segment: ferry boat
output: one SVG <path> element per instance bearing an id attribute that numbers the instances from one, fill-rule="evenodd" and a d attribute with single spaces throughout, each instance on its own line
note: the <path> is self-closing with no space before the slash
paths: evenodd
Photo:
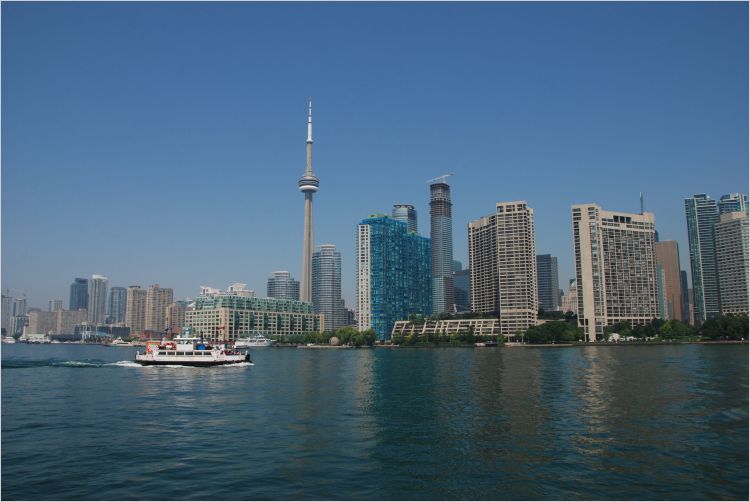
<path id="1" fill-rule="evenodd" d="M 272 346 L 276 344 L 276 340 L 269 339 L 261 334 L 257 334 L 254 336 L 249 338 L 239 339 L 235 341 L 234 347 L 237 348 L 261 347 L 268 346 Z"/>
<path id="2" fill-rule="evenodd" d="M 211 366 L 251 362 L 249 353 L 236 351 L 229 348 L 224 344 L 211 344 L 203 342 L 200 338 L 186 335 L 173 338 L 174 340 L 161 342 L 157 341 L 146 342 L 146 351 L 142 354 L 138 351 L 135 356 L 135 362 L 144 365 L 172 365 L 195 366 Z"/>

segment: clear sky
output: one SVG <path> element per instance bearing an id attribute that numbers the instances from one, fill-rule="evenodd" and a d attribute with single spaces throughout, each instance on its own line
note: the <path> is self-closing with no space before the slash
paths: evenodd
<path id="1" fill-rule="evenodd" d="M 535 211 L 537 253 L 558 255 L 561 287 L 574 275 L 570 205 L 594 201 L 609 210 L 638 212 L 640 191 L 645 192 L 646 210 L 654 212 L 661 240 L 678 239 L 683 269 L 690 271 L 683 198 L 702 191 L 714 197 L 748 188 L 748 5 L 744 3 L 228 3 L 2 3 L 2 288 L 27 295 L 31 306 L 45 307 L 49 298 L 67 299 L 73 277 L 108 276 L 110 286 L 158 284 L 174 288 L 176 297 L 196 296 L 202 284 L 223 288 L 238 280 L 265 296 L 267 276 L 284 268 L 300 279 L 304 199 L 296 184 L 305 167 L 307 96 L 314 98 L 314 170 L 321 180 L 314 213 L 316 243 L 335 243 L 342 253 L 344 297 L 351 308 L 354 302 L 356 223 L 372 212 L 389 212 L 395 202 L 417 206 L 420 234 L 429 235 L 428 179 L 452 171 L 454 257 L 467 264 L 467 221 L 492 213 L 497 201 L 526 200 Z"/>

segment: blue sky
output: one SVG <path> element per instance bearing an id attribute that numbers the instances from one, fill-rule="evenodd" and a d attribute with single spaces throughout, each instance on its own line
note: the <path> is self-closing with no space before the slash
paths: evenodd
<path id="1" fill-rule="evenodd" d="M 286 269 L 299 279 L 304 201 L 296 182 L 304 170 L 307 96 L 314 99 L 314 169 L 322 184 L 315 200 L 315 243 L 335 243 L 343 254 L 343 293 L 350 307 L 354 300 L 356 224 L 372 212 L 388 212 L 395 202 L 417 206 L 420 232 L 429 236 L 428 179 L 452 171 L 454 256 L 467 264 L 466 222 L 492 212 L 497 201 L 526 200 L 535 211 L 537 252 L 558 255 L 561 287 L 574 274 L 570 205 L 594 201 L 609 210 L 637 212 L 639 191 L 645 192 L 647 210 L 654 212 L 661 240 L 678 239 L 683 269 L 689 270 L 683 198 L 702 191 L 714 197 L 748 188 L 748 8 L 746 3 L 215 3 L 2 3 L 2 288 L 26 292 L 32 306 L 44 307 L 49 298 L 68 299 L 68 286 L 76 276 L 107 275 L 112 286 L 160 284 L 174 289 L 177 297 L 195 296 L 201 284 L 223 287 L 240 280 L 264 296 L 267 278 L 273 270 Z"/>

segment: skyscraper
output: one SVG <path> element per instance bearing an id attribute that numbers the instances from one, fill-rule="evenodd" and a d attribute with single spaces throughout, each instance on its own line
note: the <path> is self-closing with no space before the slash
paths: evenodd
<path id="1" fill-rule="evenodd" d="M 528 207 L 526 201 L 497 202 L 495 213 L 468 223 L 469 257 L 469 266 L 471 278 L 472 312 L 499 314 L 501 334 L 508 336 L 518 335 L 536 323 L 538 311 L 537 282 L 533 209 Z"/>
<path id="2" fill-rule="evenodd" d="M 470 274 L 470 269 L 457 270 L 459 271 L 454 270 L 453 274 L 454 286 L 454 298 L 457 312 L 466 312 L 471 310 L 471 297 Z"/>
<path id="3" fill-rule="evenodd" d="M 659 284 L 662 291 L 662 299 L 660 309 L 660 317 L 667 320 L 672 319 L 683 320 L 682 299 L 682 288 L 680 274 L 679 250 L 677 240 L 655 242 L 655 247 L 656 259 Z"/>
<path id="4" fill-rule="evenodd" d="M 140 334 L 145 330 L 146 318 L 146 306 L 147 292 L 138 285 L 134 285 L 127 288 L 126 302 L 125 323 L 131 329 L 131 333 L 136 334 Z"/>
<path id="5" fill-rule="evenodd" d="M 107 288 L 108 280 L 105 276 L 94 274 L 88 284 L 88 320 L 93 323 L 100 324 L 105 322 L 106 312 Z"/>
<path id="6" fill-rule="evenodd" d="M 704 194 L 697 194 L 692 197 L 685 199 L 685 205 L 692 276 L 692 284 L 694 299 L 695 320 L 699 323 L 720 314 L 720 302 L 715 253 L 715 242 L 714 227 L 718 219 L 718 210 L 716 201 Z"/>
<path id="7" fill-rule="evenodd" d="M 52 299 L 54 300 L 49 300 L 48 305 L 48 311 L 50 312 L 54 312 L 60 310 L 62 310 L 63 300 L 57 299 Z"/>
<path id="8" fill-rule="evenodd" d="M 718 203 L 719 214 L 722 214 L 734 212 L 748 212 L 748 197 L 746 194 L 738 193 L 732 193 L 730 194 L 726 194 L 721 197 Z"/>
<path id="9" fill-rule="evenodd" d="M 413 205 L 403 204 L 394 204 L 392 214 L 393 219 L 407 223 L 407 231 L 411 233 L 418 233 L 417 214 Z"/>
<path id="10" fill-rule="evenodd" d="M 150 286 L 147 290 L 145 316 L 145 329 L 148 331 L 155 331 L 162 332 L 167 326 L 166 317 L 167 309 L 173 302 L 173 292 L 172 288 L 163 288 L 156 284 Z"/>
<path id="11" fill-rule="evenodd" d="M 440 313 L 453 311 L 454 302 L 454 296 L 452 270 L 453 252 L 452 239 L 452 205 L 450 195 L 450 187 L 445 180 L 447 175 L 436 179 L 442 180 L 430 184 L 431 243 L 432 249 L 432 292 L 433 296 L 432 303 L 434 313 Z"/>
<path id="12" fill-rule="evenodd" d="M 560 295 L 557 258 L 548 254 L 536 255 L 537 279 L 538 302 L 540 308 L 546 311 L 560 310 Z"/>
<path id="13" fill-rule="evenodd" d="M 267 280 L 267 297 L 272 298 L 295 300 L 300 301 L 300 283 L 292 278 L 288 271 L 276 271 L 272 273 L 272 277 Z"/>
<path id="14" fill-rule="evenodd" d="M 305 198 L 304 207 L 304 227 L 301 290 L 300 300 L 304 302 L 312 302 L 312 293 L 311 289 L 312 275 L 311 266 L 314 243 L 313 234 L 313 194 L 318 191 L 319 180 L 312 170 L 312 104 L 310 98 L 309 107 L 307 137 L 307 156 L 306 171 L 299 181 L 299 188 L 303 193 Z"/>
<path id="15" fill-rule="evenodd" d="M 73 282 L 70 287 L 69 310 L 88 309 L 88 279 L 82 278 L 75 278 Z"/>
<path id="16" fill-rule="evenodd" d="M 716 254 L 722 314 L 748 314 L 748 236 L 748 214 L 745 210 L 721 214 L 719 222 L 715 225 Z"/>
<path id="17" fill-rule="evenodd" d="M 365 330 L 370 328 L 374 329 L 380 341 L 389 338 L 395 321 L 407 318 L 411 314 L 428 314 L 432 311 L 430 239 L 408 232 L 408 225 L 383 214 L 375 214 L 361 221 L 358 227 L 357 258 L 357 295 L 358 329 Z"/>
<path id="18" fill-rule="evenodd" d="M 631 326 L 648 324 L 659 315 L 655 250 L 655 227 L 653 213 L 634 214 L 606 211 L 593 203 L 572 206 L 574 247 L 578 301 L 578 324 L 583 330 L 588 342 L 603 338 L 603 330 L 605 326 L 628 322 Z"/>
<path id="19" fill-rule="evenodd" d="M 315 313 L 323 314 L 326 330 L 335 330 L 347 324 L 347 318 L 343 301 L 341 297 L 341 255 L 333 244 L 325 244 L 318 246 L 312 257 L 312 299 Z"/>
<path id="20" fill-rule="evenodd" d="M 681 304 L 682 314 L 681 321 L 692 324 L 693 322 L 693 317 L 691 314 L 690 300 L 691 296 L 691 291 L 688 284 L 688 278 L 686 270 L 680 270 L 681 296 Z"/>
<path id="21" fill-rule="evenodd" d="M 0 321 L 1 321 L 1 328 L 5 330 L 5 335 L 10 335 L 11 333 L 12 322 L 13 312 L 13 298 L 8 295 L 2 294 L 2 309 Z"/>
<path id="22" fill-rule="evenodd" d="M 27 300 L 24 296 L 23 298 L 15 298 L 13 305 L 13 316 L 25 316 L 27 313 Z"/>
<path id="23" fill-rule="evenodd" d="M 125 315 L 127 300 L 127 290 L 123 287 L 112 287 L 109 292 L 108 309 L 107 308 L 108 316 L 108 322 L 114 324 L 125 323 Z"/>

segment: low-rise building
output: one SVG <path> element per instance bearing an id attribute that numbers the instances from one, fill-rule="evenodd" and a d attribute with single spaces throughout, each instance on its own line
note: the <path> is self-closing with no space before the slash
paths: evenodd
<path id="1" fill-rule="evenodd" d="M 472 333 L 476 336 L 483 337 L 490 337 L 500 335 L 500 320 L 497 318 L 490 318 L 486 319 L 456 319 L 434 320 L 411 321 L 405 320 L 395 322 L 393 329 L 391 333 L 391 337 L 398 336 L 403 337 L 411 335 L 421 336 L 430 335 L 455 335 Z"/>

